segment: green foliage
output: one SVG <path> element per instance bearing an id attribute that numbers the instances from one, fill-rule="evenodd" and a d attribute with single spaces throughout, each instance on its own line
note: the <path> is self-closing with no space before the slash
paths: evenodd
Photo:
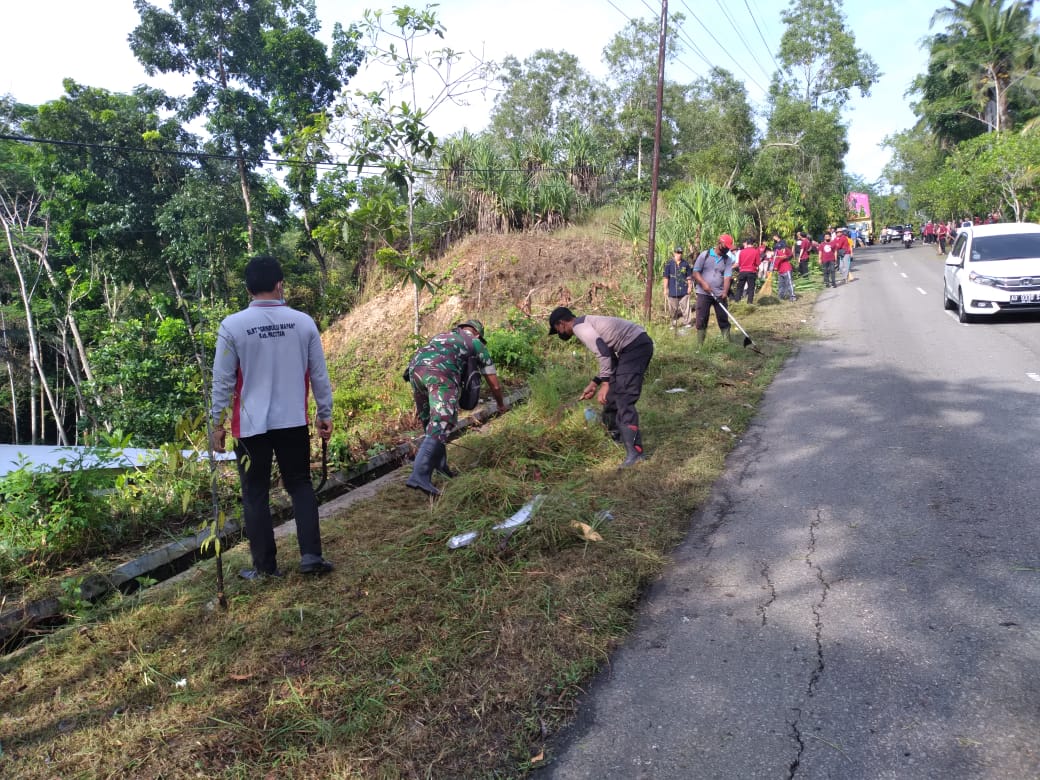
<path id="1" fill-rule="evenodd" d="M 781 12 L 781 19 L 785 27 L 778 54 L 787 89 L 801 98 L 802 102 L 812 108 L 840 108 L 848 102 L 852 88 L 857 88 L 864 97 L 881 76 L 876 64 L 869 55 L 857 48 L 853 31 L 847 27 L 841 10 L 841 0 L 791 0 L 790 6 Z"/>
<path id="2" fill-rule="evenodd" d="M 62 468 L 31 470 L 26 464 L 0 479 L 0 582 L 30 581 L 34 576 L 131 542 L 146 533 L 164 532 L 187 527 L 209 506 L 212 498 L 209 468 L 201 458 L 185 456 L 179 446 L 167 445 L 151 461 L 138 467 L 125 468 L 122 464 L 122 452 L 131 445 L 130 435 L 117 431 L 61 461 Z M 196 440 L 201 439 L 202 416 L 178 423 L 176 436 Z M 211 487 L 228 499 L 232 487 L 222 488 L 219 483 Z"/>
<path id="3" fill-rule="evenodd" d="M 544 337 L 543 328 L 532 319 L 515 311 L 511 316 L 506 326 L 489 330 L 484 340 L 492 359 L 497 366 L 507 367 L 518 373 L 531 374 L 540 368 L 542 363 L 541 351 L 535 347 Z"/>
<path id="4" fill-rule="evenodd" d="M 491 113 L 491 131 L 493 135 L 509 138 L 520 138 L 535 135 L 552 136 L 574 121 L 589 117 L 604 116 L 610 107 L 606 100 L 607 89 L 582 68 L 576 56 L 565 51 L 538 49 L 521 63 L 515 56 L 507 55 L 503 60 L 498 78 L 502 86 L 495 99 L 495 105 Z"/>
<path id="5" fill-rule="evenodd" d="M 83 577 L 72 577 L 61 580 L 61 588 L 62 592 L 59 599 L 63 612 L 70 615 L 84 615 L 92 609 L 92 603 L 82 596 Z"/>
<path id="6" fill-rule="evenodd" d="M 111 458 L 116 453 L 106 446 L 85 451 L 81 456 L 63 461 L 65 469 L 32 470 L 26 465 L 0 478 L 0 575 L 5 579 L 24 566 L 31 568 L 67 559 L 86 550 L 97 550 L 103 541 L 115 538 L 115 524 L 108 511 L 108 500 L 103 491 L 112 489 L 115 480 L 111 474 L 89 467 L 94 458 Z"/>
<path id="7" fill-rule="evenodd" d="M 100 335 L 99 342 L 92 353 L 95 376 L 94 392 L 102 399 L 102 416 L 115 427 L 133 431 L 138 442 L 155 446 L 171 440 L 177 422 L 184 414 L 198 406 L 202 397 L 201 385 L 202 377 L 196 357 L 196 347 L 183 320 L 174 316 L 157 321 L 147 316 L 110 324 Z"/>
<path id="8" fill-rule="evenodd" d="M 932 19 L 932 25 L 945 21 L 947 28 L 929 39 L 929 71 L 914 82 L 914 89 L 922 98 L 919 109 L 937 136 L 945 142 L 958 142 L 990 130 L 1006 131 L 1035 115 L 1040 82 L 1036 69 L 1039 64 L 1037 26 L 1031 15 L 1031 3 L 1014 0 L 968 0 L 937 9 Z"/>
<path id="9" fill-rule="evenodd" d="M 735 196 L 729 191 L 704 180 L 695 181 L 669 192 L 667 196 L 668 218 L 658 227 L 659 253 L 663 247 L 666 257 L 670 256 L 669 249 L 678 246 L 689 247 L 698 252 L 715 245 L 715 238 L 724 232 L 739 237 L 744 231 L 748 220 Z"/>

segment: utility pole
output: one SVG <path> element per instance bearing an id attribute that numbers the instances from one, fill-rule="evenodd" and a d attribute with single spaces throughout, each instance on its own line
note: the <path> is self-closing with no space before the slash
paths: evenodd
<path id="1" fill-rule="evenodd" d="M 644 321 L 649 325 L 651 314 L 654 280 L 657 206 L 658 196 L 661 136 L 664 72 L 667 20 L 667 0 L 662 0 L 660 27 L 656 107 L 655 116 L 654 146 L 652 166 L 650 212 L 649 219 L 649 240 L 644 308 Z"/>

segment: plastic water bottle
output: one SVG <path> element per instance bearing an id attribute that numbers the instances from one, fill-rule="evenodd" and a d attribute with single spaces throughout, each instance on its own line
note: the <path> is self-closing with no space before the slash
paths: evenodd
<path id="1" fill-rule="evenodd" d="M 591 424 L 596 418 L 596 412 L 590 407 L 585 407 L 584 414 L 585 421 L 587 425 Z"/>

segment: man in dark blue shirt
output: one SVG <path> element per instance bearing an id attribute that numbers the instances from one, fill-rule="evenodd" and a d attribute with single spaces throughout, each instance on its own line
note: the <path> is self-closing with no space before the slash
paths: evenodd
<path id="1" fill-rule="evenodd" d="M 692 267 L 683 257 L 683 251 L 681 247 L 676 247 L 672 258 L 666 263 L 663 273 L 663 286 L 671 328 L 675 328 L 677 320 L 681 315 L 684 327 L 690 327 L 690 294 L 692 290 Z"/>

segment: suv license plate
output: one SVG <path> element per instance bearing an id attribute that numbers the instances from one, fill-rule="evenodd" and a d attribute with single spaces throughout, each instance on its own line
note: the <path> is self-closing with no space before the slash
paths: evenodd
<path id="1" fill-rule="evenodd" d="M 1040 293 L 1027 293 L 1023 294 L 1012 294 L 1010 297 L 1010 302 L 1015 303 L 1027 303 L 1040 301 Z"/>

